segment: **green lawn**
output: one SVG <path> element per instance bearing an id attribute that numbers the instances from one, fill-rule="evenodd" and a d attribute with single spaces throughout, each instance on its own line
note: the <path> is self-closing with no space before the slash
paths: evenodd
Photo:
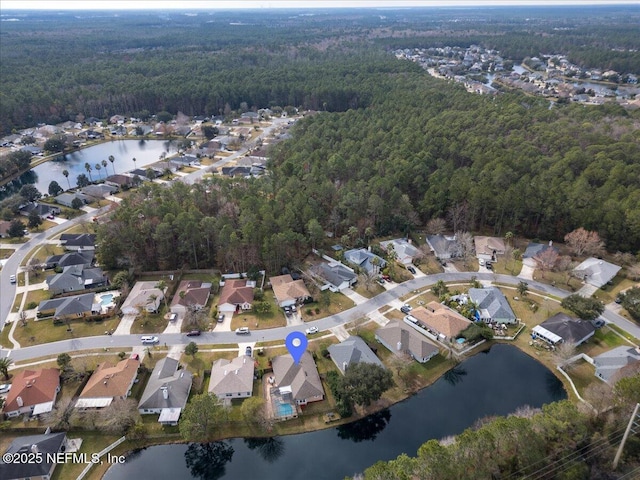
<path id="1" fill-rule="evenodd" d="M 51 295 L 49 291 L 42 289 L 38 290 L 32 290 L 27 292 L 27 297 L 24 305 L 27 305 L 31 302 L 38 304 L 42 301 L 50 299 Z"/>
<path id="2" fill-rule="evenodd" d="M 0 258 L 1 258 L 5 259 L 10 257 L 15 251 L 15 249 L 4 249 L 0 248 Z"/>
<path id="3" fill-rule="evenodd" d="M 233 315 L 231 323 L 231 329 L 233 330 L 240 327 L 247 326 L 251 329 L 265 329 L 286 326 L 286 318 L 283 310 L 277 306 L 274 294 L 272 290 L 265 290 L 263 301 L 271 304 L 271 310 L 269 313 L 259 314 L 254 311 L 242 312 Z"/>
<path id="4" fill-rule="evenodd" d="M 595 376 L 595 370 L 593 366 L 584 360 L 580 360 L 565 368 L 566 373 L 568 373 L 580 395 L 582 396 L 589 385 L 595 381 L 600 382 Z"/>
<path id="5" fill-rule="evenodd" d="M 66 323 L 54 325 L 52 319 L 45 319 L 37 321 L 33 320 L 29 320 L 24 328 L 21 324 L 17 324 L 14 334 L 15 339 L 24 347 L 74 338 L 79 338 L 91 336 L 104 335 L 105 331 L 112 330 L 116 328 L 119 322 L 119 318 L 115 317 L 104 321 L 96 322 L 88 322 L 81 319 L 72 321 L 70 325 L 72 332 L 67 331 L 67 327 Z"/>
<path id="6" fill-rule="evenodd" d="M 19 308 L 24 294 L 22 293 L 20 293 L 16 295 L 12 308 L 11 312 L 17 312 Z"/>
<path id="7" fill-rule="evenodd" d="M 349 309 L 355 306 L 354 302 L 347 297 L 339 293 L 334 293 L 328 290 L 317 295 L 317 299 L 319 298 L 324 294 L 328 300 L 328 305 L 324 305 L 323 302 L 319 301 L 314 302 L 301 306 L 300 310 L 303 316 L 303 321 L 308 321 L 317 320 Z M 319 312 L 315 312 L 317 308 Z"/>
<path id="8" fill-rule="evenodd" d="M 607 325 L 597 330 L 592 338 L 578 348 L 578 352 L 584 353 L 592 357 L 593 357 L 619 346 L 629 345 Z"/>
<path id="9" fill-rule="evenodd" d="M 375 281 L 370 285 L 368 290 L 364 283 L 359 281 L 356 285 L 354 291 L 359 294 L 366 298 L 371 298 L 385 291 L 384 287 L 382 287 L 379 283 Z"/>
<path id="10" fill-rule="evenodd" d="M 619 274 L 616 275 L 612 281 L 613 285 L 606 285 L 596 291 L 593 297 L 606 303 L 611 303 L 615 300 L 619 292 L 637 285 L 637 283 Z"/>
<path id="11" fill-rule="evenodd" d="M 131 334 L 161 333 L 167 327 L 168 321 L 164 318 L 165 306 L 163 303 L 158 313 L 152 314 L 143 309 L 143 312 L 136 317 L 131 328 Z"/>

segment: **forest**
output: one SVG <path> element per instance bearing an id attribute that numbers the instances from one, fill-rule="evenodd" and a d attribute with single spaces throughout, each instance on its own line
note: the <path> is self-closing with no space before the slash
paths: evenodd
<path id="1" fill-rule="evenodd" d="M 640 9 L 633 6 L 575 8 L 413 9 L 385 10 L 384 15 L 375 10 L 320 10 L 309 16 L 295 11 L 209 11 L 187 16 L 179 12 L 132 12 L 117 17 L 105 12 L 16 13 L 15 21 L 3 21 L 0 30 L 0 62 L 3 66 L 0 78 L 0 134 L 42 123 L 57 123 L 91 117 L 104 118 L 116 114 L 137 116 L 165 111 L 190 115 L 218 115 L 245 102 L 251 107 L 262 108 L 277 105 L 338 112 L 370 105 L 370 85 L 363 81 L 370 73 L 412 71 L 418 67 L 396 62 L 385 53 L 397 48 L 477 44 L 500 50 L 504 56 L 518 62 L 528 56 L 564 52 L 572 62 L 585 67 L 616 70 L 622 73 L 640 73 L 640 57 L 637 28 L 640 19 Z"/>

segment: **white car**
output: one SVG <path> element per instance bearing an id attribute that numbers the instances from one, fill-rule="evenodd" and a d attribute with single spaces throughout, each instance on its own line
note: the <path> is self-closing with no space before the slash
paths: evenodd
<path id="1" fill-rule="evenodd" d="M 309 334 L 307 335 L 318 333 L 319 329 L 318 328 L 314 326 L 315 327 L 311 327 L 307 329 L 306 330 L 306 334 Z"/>
<path id="2" fill-rule="evenodd" d="M 0 394 L 9 392 L 9 391 L 11 388 L 11 384 L 3 384 L 1 385 L 0 386 Z"/>
<path id="3" fill-rule="evenodd" d="M 156 336 L 142 336 L 141 339 L 142 344 L 156 344 L 159 342 L 159 338 Z"/>
<path id="4" fill-rule="evenodd" d="M 235 330 L 235 333 L 240 335 L 245 334 L 250 334 L 250 331 L 248 327 L 240 327 Z"/>
<path id="5" fill-rule="evenodd" d="M 16 276 L 14 275 L 10 275 L 9 280 L 10 278 L 10 283 L 15 284 L 16 282 Z"/>

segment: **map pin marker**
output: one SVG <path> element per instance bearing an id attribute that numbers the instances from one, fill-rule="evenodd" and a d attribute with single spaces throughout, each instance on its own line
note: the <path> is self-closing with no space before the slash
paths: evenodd
<path id="1" fill-rule="evenodd" d="M 287 348 L 289 352 L 293 358 L 295 363 L 298 364 L 300 360 L 306 349 L 308 342 L 306 337 L 302 332 L 294 331 L 287 336 L 285 342 Z"/>

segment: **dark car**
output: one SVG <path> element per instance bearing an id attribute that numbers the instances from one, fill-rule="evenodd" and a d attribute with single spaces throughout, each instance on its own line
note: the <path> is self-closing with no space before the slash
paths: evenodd
<path id="1" fill-rule="evenodd" d="M 491 270 L 493 269 L 492 264 L 492 263 L 487 261 L 485 267 L 487 268 L 485 269 Z"/>
<path id="2" fill-rule="evenodd" d="M 199 336 L 201 335 L 201 331 L 199 330 L 191 330 L 185 335 L 190 337 L 193 336 Z"/>
<path id="3" fill-rule="evenodd" d="M 409 313 L 412 309 L 412 307 L 408 305 L 403 305 L 400 310 L 401 310 L 401 312 L 405 314 L 409 314 Z"/>
<path id="4" fill-rule="evenodd" d="M 251 346 L 247 346 L 245 351 L 245 355 L 248 356 L 252 356 L 252 348 Z"/>
<path id="5" fill-rule="evenodd" d="M 223 313 L 219 314 L 217 318 L 217 322 L 220 323 L 224 322 L 225 318 L 225 314 L 221 314 Z"/>
<path id="6" fill-rule="evenodd" d="M 415 268 L 414 268 L 410 266 L 406 268 L 408 269 L 407 270 L 411 273 L 415 275 L 416 273 L 416 272 Z"/>

